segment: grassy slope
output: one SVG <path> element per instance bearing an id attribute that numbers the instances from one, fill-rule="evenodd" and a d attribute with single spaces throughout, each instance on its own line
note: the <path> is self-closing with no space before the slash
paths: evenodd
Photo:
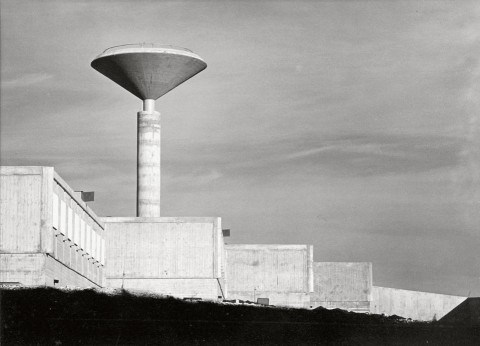
<path id="1" fill-rule="evenodd" d="M 166 297 L 133 295 L 126 292 L 108 294 L 92 290 L 65 291 L 48 288 L 1 290 L 1 345 L 17 344 L 80 345 L 142 345 L 151 344 L 182 345 L 281 345 L 285 344 L 300 345 L 480 345 L 480 329 L 464 326 L 443 326 L 437 323 L 411 322 L 395 317 L 349 313 L 341 310 L 328 310 L 320 308 L 315 310 L 291 309 L 237 305 L 227 305 L 205 302 L 188 302 Z"/>

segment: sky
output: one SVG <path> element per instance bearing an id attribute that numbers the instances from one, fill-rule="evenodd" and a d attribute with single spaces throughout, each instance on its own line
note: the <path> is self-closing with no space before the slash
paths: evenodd
<path id="1" fill-rule="evenodd" d="M 474 1 L 52 1 L 1 1 L 1 77 L 0 164 L 52 166 L 74 190 L 95 191 L 95 201 L 89 205 L 99 216 L 135 216 L 136 180 L 136 112 L 141 110 L 141 101 L 91 68 L 89 63 L 106 48 L 121 44 L 147 42 L 187 47 L 202 57 L 208 64 L 207 69 L 156 101 L 156 108 L 162 113 L 162 216 L 221 216 L 223 228 L 232 229 L 227 243 L 314 244 L 314 261 L 372 261 L 374 285 L 467 296 L 480 296 L 480 3 Z"/>

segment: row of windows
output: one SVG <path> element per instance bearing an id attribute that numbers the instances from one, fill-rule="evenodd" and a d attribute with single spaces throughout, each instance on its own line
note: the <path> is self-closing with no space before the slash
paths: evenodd
<path id="1" fill-rule="evenodd" d="M 83 211 L 75 202 L 71 203 L 65 201 L 55 193 L 53 195 L 53 228 L 59 233 L 70 240 L 86 253 L 104 265 L 105 259 L 105 241 L 97 231 L 92 226 L 96 226 L 90 216 Z M 73 206 L 77 207 L 74 209 L 71 207 Z"/>

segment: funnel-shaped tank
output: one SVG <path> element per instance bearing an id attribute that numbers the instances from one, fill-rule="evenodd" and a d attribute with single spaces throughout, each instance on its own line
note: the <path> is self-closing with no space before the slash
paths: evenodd
<path id="1" fill-rule="evenodd" d="M 139 44 L 137 45 L 126 45 L 109 48 L 92 61 L 91 66 L 96 70 L 115 82 L 142 100 L 150 99 L 155 100 L 189 79 L 206 68 L 207 64 L 197 55 L 187 49 L 168 46 L 158 46 Z"/>

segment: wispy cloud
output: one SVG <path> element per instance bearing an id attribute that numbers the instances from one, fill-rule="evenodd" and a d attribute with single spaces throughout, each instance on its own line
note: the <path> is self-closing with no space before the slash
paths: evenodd
<path id="1" fill-rule="evenodd" d="M 366 133 L 361 135 L 316 136 L 293 138 L 286 140 L 273 140 L 250 147 L 240 143 L 231 143 L 216 149 L 216 154 L 212 154 L 212 147 L 200 145 L 181 152 L 165 152 L 164 160 L 166 171 L 172 171 L 179 175 L 188 175 L 192 165 L 206 171 L 211 168 L 222 167 L 223 174 L 238 179 L 253 178 L 262 180 L 277 176 L 302 175 L 306 177 L 314 175 L 341 177 L 351 177 L 378 176 L 427 172 L 440 168 L 456 167 L 461 159 L 462 146 L 465 140 L 461 138 L 440 135 L 434 136 L 377 134 Z"/>
<path id="2" fill-rule="evenodd" d="M 198 170 L 187 174 L 170 176 L 165 177 L 169 182 L 169 184 L 182 185 L 186 185 L 190 186 L 194 185 L 199 186 L 207 185 L 221 178 L 223 174 L 217 170 L 213 169 L 208 171 L 201 170 L 201 171 Z"/>
<path id="3" fill-rule="evenodd" d="M 10 89 L 30 86 L 41 83 L 52 78 L 53 75 L 46 73 L 27 73 L 12 79 L 6 80 L 1 83 L 2 88 Z"/>
<path id="4" fill-rule="evenodd" d="M 286 155 L 285 159 L 289 160 L 309 157 L 314 156 L 323 152 L 337 152 L 371 155 L 376 155 L 388 157 L 406 157 L 406 153 L 398 150 L 396 150 L 397 145 L 390 143 L 361 143 L 348 140 L 343 141 L 338 141 L 337 143 L 323 146 L 322 147 L 303 150 Z"/>

